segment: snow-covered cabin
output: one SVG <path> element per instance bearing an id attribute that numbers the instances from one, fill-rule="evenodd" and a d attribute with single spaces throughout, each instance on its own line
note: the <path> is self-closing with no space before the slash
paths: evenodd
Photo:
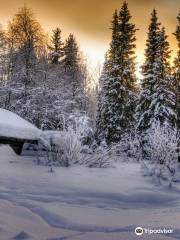
<path id="1" fill-rule="evenodd" d="M 17 154 L 20 154 L 24 143 L 30 143 L 37 144 L 39 138 L 41 134 L 41 130 L 40 130 L 33 125 L 16 114 L 10 111 L 3 109 L 0 108 L 0 144 L 6 144 L 10 145 Z"/>

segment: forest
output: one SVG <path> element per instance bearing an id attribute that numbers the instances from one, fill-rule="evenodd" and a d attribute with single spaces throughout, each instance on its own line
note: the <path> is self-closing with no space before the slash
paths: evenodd
<path id="1" fill-rule="evenodd" d="M 136 72 L 136 33 L 138 29 L 132 21 L 128 3 L 124 2 L 121 8 L 114 12 L 110 23 L 111 35 L 111 41 L 105 56 L 105 60 L 100 72 L 96 68 L 96 76 L 90 71 L 85 57 L 78 43 L 74 34 L 70 33 L 68 37 L 63 41 L 60 27 L 53 29 L 50 36 L 42 29 L 41 25 L 37 20 L 32 10 L 25 5 L 19 9 L 9 22 L 6 31 L 1 25 L 0 36 L 0 107 L 12 111 L 32 123 L 37 127 L 45 131 L 61 131 L 72 139 L 79 147 L 75 151 L 92 153 L 106 150 L 107 156 L 100 160 L 101 164 L 94 162 L 95 165 L 103 166 L 102 162 L 115 155 L 132 156 L 138 161 L 142 160 L 149 160 L 153 163 L 167 167 L 172 175 L 178 163 L 179 148 L 180 106 L 180 13 L 177 17 L 177 26 L 174 26 L 174 38 L 176 38 L 179 49 L 176 58 L 172 60 L 170 47 L 165 29 L 159 21 L 156 9 L 152 10 L 147 36 L 145 53 L 145 60 L 141 68 L 142 79 L 138 79 Z"/>

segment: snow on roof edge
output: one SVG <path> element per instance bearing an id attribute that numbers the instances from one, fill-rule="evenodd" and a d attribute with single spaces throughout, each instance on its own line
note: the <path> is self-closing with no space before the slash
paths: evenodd
<path id="1" fill-rule="evenodd" d="M 37 140 L 40 136 L 42 132 L 42 131 L 29 122 L 22 118 L 16 114 L 12 112 L 5 109 L 0 108 L 0 136 L 17 138 L 24 139 L 33 140 Z"/>

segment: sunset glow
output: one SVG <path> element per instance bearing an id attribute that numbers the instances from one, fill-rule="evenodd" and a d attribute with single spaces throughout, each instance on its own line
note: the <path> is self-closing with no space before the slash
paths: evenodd
<path id="1" fill-rule="evenodd" d="M 16 0 L 11 2 L 11 4 L 0 0 L 1 5 L 0 14 L 0 22 L 5 26 L 19 7 L 26 3 L 28 7 L 32 8 L 36 16 L 46 32 L 50 35 L 52 30 L 57 27 L 61 28 L 64 40 L 71 31 L 76 37 L 79 43 L 81 49 L 87 57 L 91 65 L 94 66 L 98 63 L 103 63 L 104 59 L 104 55 L 108 48 L 111 38 L 110 23 L 114 9 L 120 7 L 123 1 L 121 0 L 106 0 L 105 2 L 102 0 L 95 1 L 95 0 L 90 1 L 76 0 L 77 1 L 53 0 L 50 2 L 46 0 L 42 1 L 42 0 L 37 1 L 33 0 Z M 159 1 L 151 0 L 147 1 L 141 0 L 129 0 L 128 2 L 131 13 L 133 17 L 132 20 L 136 25 L 139 30 L 137 32 L 137 48 L 136 52 L 138 69 L 144 59 L 144 54 L 145 44 L 150 16 L 150 13 L 153 8 L 157 9 L 160 22 L 165 26 L 167 34 L 169 35 L 169 40 L 171 48 L 173 51 L 172 57 L 174 57 L 176 52 L 177 47 L 175 38 L 172 33 L 175 31 L 176 21 L 176 17 L 180 8 L 180 0 L 175 0 L 171 1 L 167 0 L 157 0 Z M 138 76 L 140 76 L 139 69 L 137 71 Z"/>

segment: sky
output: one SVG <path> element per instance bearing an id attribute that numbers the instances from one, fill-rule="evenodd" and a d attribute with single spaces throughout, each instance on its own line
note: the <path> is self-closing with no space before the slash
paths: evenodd
<path id="1" fill-rule="evenodd" d="M 53 28 L 61 27 L 64 39 L 70 32 L 75 34 L 81 48 L 85 53 L 94 65 L 103 62 L 104 55 L 109 46 L 111 37 L 110 22 L 112 18 L 112 15 L 115 9 L 120 9 L 123 1 L 121 0 L 14 0 L 8 1 L 0 0 L 0 23 L 6 25 L 7 23 L 17 11 L 19 7 L 21 7 L 25 4 L 33 9 L 36 17 L 38 19 L 45 31 L 50 33 Z M 133 17 L 132 20 L 136 25 L 138 29 L 137 36 L 137 60 L 138 64 L 143 63 L 145 43 L 147 35 L 148 26 L 150 18 L 150 14 L 153 8 L 157 8 L 159 19 L 165 27 L 168 35 L 170 44 L 173 51 L 172 55 L 174 56 L 177 49 L 177 46 L 175 38 L 172 33 L 175 31 L 176 23 L 176 18 L 180 9 L 180 0 L 128 0 L 129 8 Z"/>

